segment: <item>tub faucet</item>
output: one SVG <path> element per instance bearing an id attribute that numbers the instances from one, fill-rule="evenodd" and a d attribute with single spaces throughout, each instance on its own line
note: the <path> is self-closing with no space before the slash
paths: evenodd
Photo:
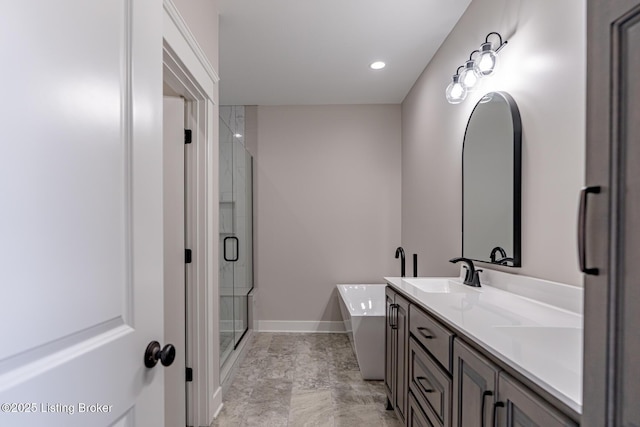
<path id="1" fill-rule="evenodd" d="M 464 284 L 475 287 L 479 287 L 481 286 L 480 282 L 479 273 L 480 270 L 476 270 L 472 260 L 467 258 L 462 257 L 458 257 L 450 260 L 451 263 L 463 262 L 466 264 L 467 268 L 465 275 Z"/>
<path id="2" fill-rule="evenodd" d="M 396 248 L 395 257 L 397 260 L 400 256 L 401 260 L 401 277 L 405 277 L 405 253 L 403 248 L 401 247 Z"/>

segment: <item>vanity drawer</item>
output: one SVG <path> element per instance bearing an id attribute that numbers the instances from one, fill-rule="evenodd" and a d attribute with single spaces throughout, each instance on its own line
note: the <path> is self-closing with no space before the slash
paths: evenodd
<path id="1" fill-rule="evenodd" d="M 409 406 L 408 407 L 407 423 L 407 427 L 440 427 L 440 424 L 433 424 L 424 412 L 422 407 L 418 404 L 415 398 L 411 392 L 409 392 L 408 397 Z"/>
<path id="2" fill-rule="evenodd" d="M 422 344 L 449 373 L 451 372 L 451 360 L 453 340 L 454 334 L 442 326 L 436 321 L 414 305 L 410 305 L 409 318 L 410 332 L 420 344 Z"/>
<path id="3" fill-rule="evenodd" d="M 448 374 L 442 370 L 424 350 L 412 336 L 409 340 L 409 387 L 419 405 L 423 408 L 428 418 L 434 418 L 431 422 L 435 425 L 447 427 L 451 427 L 452 393 L 452 381 Z"/>

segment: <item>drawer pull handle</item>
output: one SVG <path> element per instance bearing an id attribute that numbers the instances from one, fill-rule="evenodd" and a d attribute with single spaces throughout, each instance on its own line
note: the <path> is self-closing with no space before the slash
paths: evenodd
<path id="1" fill-rule="evenodd" d="M 425 377 L 417 377 L 416 379 L 422 390 L 426 393 L 432 393 L 435 391 L 433 387 Z M 428 386 L 429 387 L 425 387 L 424 383 L 423 382 L 427 384 Z"/>
<path id="2" fill-rule="evenodd" d="M 489 396 L 493 396 L 493 392 L 488 390 L 487 390 L 485 391 L 484 391 L 482 396 L 481 411 L 481 427 L 485 427 L 485 398 Z"/>
<path id="3" fill-rule="evenodd" d="M 586 232 L 587 200 L 588 194 L 599 194 L 601 190 L 600 186 L 594 186 L 590 187 L 586 187 L 581 190 L 579 206 L 578 227 L 578 243 L 579 263 L 580 271 L 589 275 L 598 275 L 599 272 L 598 268 L 590 268 L 586 267 Z"/>
<path id="4" fill-rule="evenodd" d="M 503 402 L 498 401 L 498 402 L 495 403 L 493 409 L 493 423 L 492 421 L 493 427 L 495 427 L 497 426 L 497 409 L 505 406 Z"/>
<path id="5" fill-rule="evenodd" d="M 417 329 L 421 336 L 422 335 L 424 338 L 429 339 L 433 339 L 434 337 L 432 333 L 429 329 L 422 327 L 418 327 Z"/>
<path id="6" fill-rule="evenodd" d="M 392 325 L 392 329 L 398 329 L 398 316 L 399 304 L 393 304 L 392 309 L 392 319 L 393 317 Z"/>
<path id="7" fill-rule="evenodd" d="M 394 318 L 394 310 L 397 309 L 398 305 L 393 303 L 388 306 L 388 324 L 391 328 L 392 329 L 397 329 L 397 318 L 398 317 Z"/>

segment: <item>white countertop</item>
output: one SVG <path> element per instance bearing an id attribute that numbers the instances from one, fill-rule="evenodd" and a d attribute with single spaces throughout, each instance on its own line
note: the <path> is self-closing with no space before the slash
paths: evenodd
<path id="1" fill-rule="evenodd" d="M 443 278 L 413 278 L 385 277 L 388 284 L 406 294 L 422 304 L 426 310 L 436 315 L 497 358 L 503 361 L 578 413 L 582 413 L 582 358 L 583 348 L 582 337 L 583 319 L 580 313 L 484 284 L 479 288 L 462 285 L 459 277 Z M 560 293 L 566 292 L 566 285 L 559 285 Z M 577 297 L 581 297 L 581 288 L 575 288 Z"/>

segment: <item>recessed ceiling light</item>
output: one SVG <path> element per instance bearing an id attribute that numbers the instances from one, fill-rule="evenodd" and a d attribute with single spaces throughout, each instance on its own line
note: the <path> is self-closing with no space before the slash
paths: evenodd
<path id="1" fill-rule="evenodd" d="M 377 61 L 370 64 L 370 68 L 376 70 L 382 69 L 387 65 L 383 62 L 381 61 Z"/>
<path id="2" fill-rule="evenodd" d="M 233 135 L 235 136 L 233 137 L 237 138 L 241 138 L 243 135 L 239 133 L 237 133 Z"/>

